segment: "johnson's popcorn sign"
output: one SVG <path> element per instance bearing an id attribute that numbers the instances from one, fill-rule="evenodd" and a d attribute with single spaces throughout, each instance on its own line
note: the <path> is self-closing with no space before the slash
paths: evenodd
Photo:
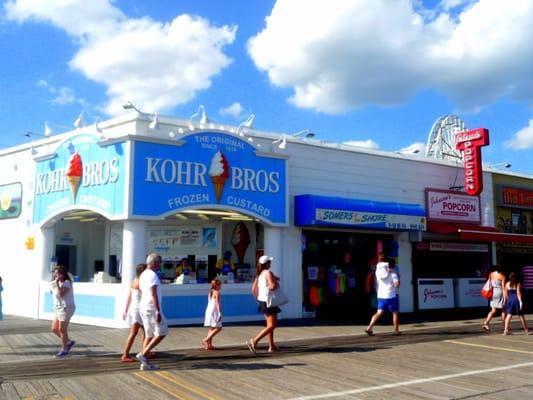
<path id="1" fill-rule="evenodd" d="M 479 196 L 470 196 L 463 193 L 459 193 L 452 191 L 426 188 L 426 207 L 428 220 L 448 222 L 460 222 L 478 224 L 481 222 L 480 202 Z"/>

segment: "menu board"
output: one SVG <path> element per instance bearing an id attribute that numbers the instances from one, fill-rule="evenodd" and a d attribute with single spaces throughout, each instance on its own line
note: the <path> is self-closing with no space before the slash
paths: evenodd
<path id="1" fill-rule="evenodd" d="M 214 227 L 173 227 L 171 228 L 160 228 L 150 229 L 148 232 L 148 247 L 155 249 L 163 249 L 168 250 L 184 248 L 196 248 L 194 247 L 216 248 L 217 242 L 217 229 Z"/>

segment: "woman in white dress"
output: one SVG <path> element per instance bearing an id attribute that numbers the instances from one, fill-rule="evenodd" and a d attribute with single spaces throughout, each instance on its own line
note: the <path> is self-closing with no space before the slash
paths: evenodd
<path id="1" fill-rule="evenodd" d="M 136 265 L 136 276 L 133 281 L 129 291 L 124 313 L 123 314 L 123 320 L 127 321 L 130 326 L 130 331 L 125 343 L 124 351 L 121 357 L 121 363 L 134 362 L 137 360 L 129 356 L 130 351 L 137 335 L 140 330 L 141 332 L 142 344 L 145 338 L 144 330 L 141 316 L 139 310 L 139 304 L 141 296 L 141 292 L 139 288 L 139 278 L 141 273 L 146 269 L 147 265 L 143 263 Z"/>
<path id="2" fill-rule="evenodd" d="M 221 281 L 215 278 L 211 281 L 211 285 L 208 297 L 208 304 L 205 311 L 205 315 L 204 326 L 209 327 L 208 335 L 201 341 L 202 345 L 205 350 L 214 350 L 215 348 L 212 344 L 213 337 L 219 333 L 222 329 L 222 317 L 220 301 L 220 295 Z"/>

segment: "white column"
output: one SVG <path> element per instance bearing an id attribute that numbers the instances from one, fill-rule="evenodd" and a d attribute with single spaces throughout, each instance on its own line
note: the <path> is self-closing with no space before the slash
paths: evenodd
<path id="1" fill-rule="evenodd" d="M 281 228 L 277 227 L 273 227 L 265 226 L 264 231 L 264 250 L 265 254 L 270 256 L 274 258 L 271 269 L 274 274 L 282 277 L 282 267 L 283 263 L 282 254 L 282 232 Z"/>
<path id="2" fill-rule="evenodd" d="M 52 276 L 50 272 L 51 259 L 54 252 L 54 227 L 48 227 L 37 230 L 37 235 L 36 240 L 38 253 L 41 255 L 39 258 L 41 262 L 41 266 L 40 270 L 39 275 L 41 281 L 48 281 L 52 280 Z"/>
<path id="3" fill-rule="evenodd" d="M 399 245 L 398 258 L 398 262 L 400 278 L 399 298 L 400 300 L 400 312 L 412 312 L 414 309 L 414 297 L 413 276 L 412 253 L 412 244 L 409 240 L 409 232 L 403 232 L 395 234 L 395 240 L 397 240 Z"/>
<path id="4" fill-rule="evenodd" d="M 146 256 L 146 232 L 147 226 L 146 221 L 124 221 L 123 232 L 122 267 L 122 285 L 128 287 L 130 286 L 135 276 L 135 267 L 137 264 L 145 262 Z"/>

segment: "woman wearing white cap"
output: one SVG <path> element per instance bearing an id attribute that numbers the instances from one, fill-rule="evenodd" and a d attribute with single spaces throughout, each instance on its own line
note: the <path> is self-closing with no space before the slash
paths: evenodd
<path id="1" fill-rule="evenodd" d="M 260 310 L 263 312 L 266 322 L 266 327 L 261 330 L 255 337 L 247 341 L 247 346 L 252 353 L 256 353 L 256 345 L 263 337 L 268 336 L 269 352 L 275 352 L 277 349 L 274 342 L 274 331 L 277 326 L 277 314 L 282 310 L 278 307 L 267 307 L 267 298 L 269 290 L 276 290 L 279 286 L 279 278 L 270 271 L 271 262 L 273 258 L 267 255 L 263 255 L 258 260 L 256 277 L 252 286 L 252 290 L 258 301 Z"/>

